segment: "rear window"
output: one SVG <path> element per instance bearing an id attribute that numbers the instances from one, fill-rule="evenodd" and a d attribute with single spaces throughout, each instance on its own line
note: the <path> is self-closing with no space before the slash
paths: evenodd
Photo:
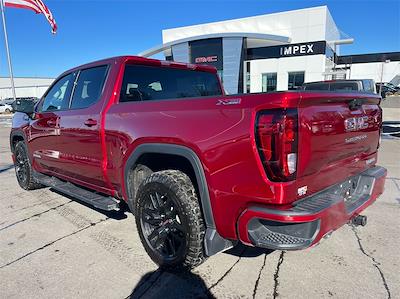
<path id="1" fill-rule="evenodd" d="M 304 90 L 329 90 L 329 83 L 311 83 L 309 84 L 304 84 Z"/>
<path id="2" fill-rule="evenodd" d="M 222 95 L 222 93 L 217 75 L 212 73 L 197 71 L 177 69 L 164 67 L 159 67 L 135 65 L 126 65 L 120 96 L 120 102 L 158 100 L 199 97 Z"/>
<path id="3" fill-rule="evenodd" d="M 358 84 L 355 82 L 342 82 L 338 83 L 331 83 L 330 88 L 331 91 L 358 91 L 359 89 Z"/>

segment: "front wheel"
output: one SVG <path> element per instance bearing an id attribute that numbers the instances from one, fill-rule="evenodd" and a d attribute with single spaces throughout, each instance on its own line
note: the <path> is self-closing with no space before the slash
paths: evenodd
<path id="1" fill-rule="evenodd" d="M 135 214 L 138 230 L 143 246 L 153 261 L 161 267 L 171 269 L 192 268 L 202 263 L 205 259 L 203 247 L 205 228 L 199 203 L 195 189 L 189 177 L 181 171 L 173 170 L 166 170 L 153 173 L 144 180 L 140 186 L 136 198 L 136 205 Z"/>
<path id="2" fill-rule="evenodd" d="M 15 159 L 15 163 L 14 163 L 17 180 L 21 188 L 27 190 L 31 190 L 36 189 L 42 187 L 42 185 L 36 182 L 33 176 L 33 172 L 31 164 L 28 156 L 28 152 L 26 144 L 22 141 L 19 141 L 15 146 L 14 153 Z"/>

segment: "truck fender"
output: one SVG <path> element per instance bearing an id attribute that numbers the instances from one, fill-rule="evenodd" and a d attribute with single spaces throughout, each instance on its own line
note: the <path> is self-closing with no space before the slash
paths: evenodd
<path id="1" fill-rule="evenodd" d="M 210 256 L 233 246 L 234 243 L 221 237 L 216 230 L 207 184 L 205 173 L 199 158 L 193 150 L 185 146 L 173 144 L 152 143 L 140 144 L 133 152 L 132 152 L 127 161 L 124 168 L 124 181 L 128 197 L 128 201 L 133 202 L 134 200 L 130 191 L 129 192 L 130 186 L 129 171 L 134 168 L 139 157 L 145 154 L 153 153 L 177 155 L 187 159 L 191 164 L 195 173 L 197 183 L 199 192 L 200 202 L 202 209 L 206 226 L 205 245 L 205 250 L 207 255 Z"/>
<path id="2" fill-rule="evenodd" d="M 26 137 L 24 133 L 21 131 L 12 131 L 10 134 L 10 147 L 12 154 L 14 151 L 14 147 L 13 140 L 17 137 L 18 139 L 22 139 L 26 144 L 27 142 Z"/>

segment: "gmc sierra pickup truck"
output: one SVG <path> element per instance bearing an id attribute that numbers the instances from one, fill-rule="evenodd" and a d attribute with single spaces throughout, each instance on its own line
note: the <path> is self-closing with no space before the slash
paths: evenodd
<path id="1" fill-rule="evenodd" d="M 374 94 L 300 91 L 250 94 L 225 95 L 215 68 L 207 66 L 162 61 L 132 56 L 123 56 L 90 63 L 65 72 L 57 79 L 35 106 L 25 102 L 14 116 L 10 142 L 18 183 L 25 190 L 47 186 L 102 210 L 118 210 L 125 201 L 133 213 L 143 246 L 155 263 L 165 268 L 190 268 L 200 264 L 207 257 L 231 247 L 240 242 L 246 245 L 281 250 L 293 250 L 309 248 L 348 222 L 365 225 L 366 217 L 359 214 L 383 193 L 386 170 L 376 165 L 381 129 L 380 97 Z"/>

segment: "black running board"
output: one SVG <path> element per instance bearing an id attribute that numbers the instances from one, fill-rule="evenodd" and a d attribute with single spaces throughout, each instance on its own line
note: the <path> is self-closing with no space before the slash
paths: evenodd
<path id="1" fill-rule="evenodd" d="M 100 194 L 83 188 L 69 182 L 63 181 L 57 178 L 52 176 L 48 176 L 40 173 L 34 172 L 34 178 L 41 184 L 50 187 L 66 195 L 68 195 L 78 200 L 88 204 L 96 208 L 107 211 L 119 210 L 119 200 L 112 197 Z"/>

